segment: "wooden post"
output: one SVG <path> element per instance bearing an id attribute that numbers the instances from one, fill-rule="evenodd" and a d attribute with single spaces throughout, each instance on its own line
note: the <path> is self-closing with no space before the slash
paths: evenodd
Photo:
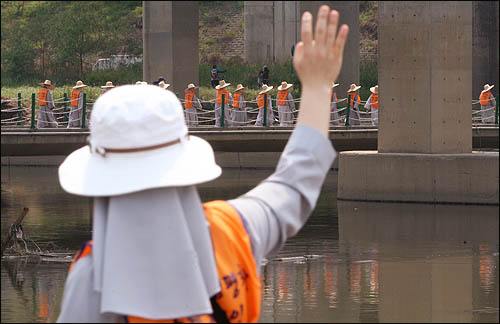
<path id="1" fill-rule="evenodd" d="M 12 234 L 11 229 L 13 225 L 17 228 L 22 222 L 24 218 L 29 211 L 29 208 L 25 207 L 24 207 L 22 212 L 21 214 L 13 224 L 9 228 L 9 230 L 7 236 L 2 245 L 1 250 L 1 254 L 0 256 L 3 256 L 4 251 L 10 242 L 12 238 Z"/>

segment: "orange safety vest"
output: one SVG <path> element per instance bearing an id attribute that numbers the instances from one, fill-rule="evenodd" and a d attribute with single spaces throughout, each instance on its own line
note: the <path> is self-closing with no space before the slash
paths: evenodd
<path id="1" fill-rule="evenodd" d="M 261 293 L 261 286 L 251 248 L 251 241 L 241 217 L 236 209 L 224 201 L 212 201 L 203 204 L 205 215 L 210 226 L 210 230 L 220 283 L 221 291 L 215 297 L 217 303 L 231 323 L 254 323 L 258 321 L 260 315 Z M 126 321 L 130 323 L 187 322 L 207 323 L 215 321 L 211 313 L 187 318 L 163 320 L 151 320 L 133 316 L 127 316 Z M 87 241 L 75 256 L 69 271 L 73 269 L 74 264 L 80 259 L 92 253 L 92 241 Z"/>
<path id="2" fill-rule="evenodd" d="M 227 104 L 229 99 L 229 94 L 228 90 L 224 89 L 218 89 L 217 92 L 216 103 L 221 104 L 222 102 L 222 94 L 226 95 L 225 96 L 224 103 Z"/>
<path id="3" fill-rule="evenodd" d="M 374 108 L 378 109 L 379 108 L 378 101 L 378 94 L 372 94 L 371 103 L 371 107 Z"/>
<path id="4" fill-rule="evenodd" d="M 242 94 L 241 92 L 235 92 L 233 96 L 233 102 L 232 107 L 234 108 L 238 108 L 240 103 L 240 98 Z"/>
<path id="5" fill-rule="evenodd" d="M 286 102 L 288 95 L 288 90 L 279 90 L 277 94 L 277 105 L 278 105 L 282 106 L 287 105 L 287 100 Z"/>
<path id="6" fill-rule="evenodd" d="M 71 103 L 71 104 L 73 107 L 77 107 L 78 105 L 79 93 L 80 95 L 81 90 L 72 90 Z"/>
<path id="7" fill-rule="evenodd" d="M 356 99 L 357 96 L 357 101 L 359 105 L 360 101 L 360 97 L 357 93 L 353 92 L 348 92 L 348 94 L 350 97 L 350 106 L 354 106 L 354 102 Z"/>
<path id="8" fill-rule="evenodd" d="M 479 101 L 480 99 L 480 105 L 487 106 L 490 104 L 490 99 L 491 93 L 492 92 L 488 91 L 480 94 Z"/>
<path id="9" fill-rule="evenodd" d="M 264 108 L 264 103 L 265 105 L 264 99 L 264 95 L 266 94 L 259 94 L 257 99 L 257 103 L 259 108 Z"/>
<path id="10" fill-rule="evenodd" d="M 40 106 L 46 106 L 47 104 L 47 95 L 49 90 L 45 88 L 41 88 L 38 93 L 37 98 L 39 105 Z"/>
<path id="11" fill-rule="evenodd" d="M 186 91 L 185 94 L 185 98 L 184 107 L 187 108 L 192 108 L 193 106 L 193 100 L 195 93 L 191 91 Z"/>
<path id="12" fill-rule="evenodd" d="M 331 100 L 329 101 L 333 102 L 334 94 L 335 96 L 335 92 L 333 89 L 331 92 Z M 337 98 L 335 102 L 338 102 Z"/>

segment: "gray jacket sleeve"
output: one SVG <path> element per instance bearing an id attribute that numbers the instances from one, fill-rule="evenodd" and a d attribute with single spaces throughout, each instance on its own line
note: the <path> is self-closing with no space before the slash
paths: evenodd
<path id="1" fill-rule="evenodd" d="M 366 102 L 364 106 L 366 109 L 371 109 L 371 103 L 372 95 L 370 95 Z"/>
<path id="2" fill-rule="evenodd" d="M 200 109 L 202 109 L 202 107 L 200 101 L 197 97 L 196 94 L 193 98 L 193 107 Z"/>
<path id="3" fill-rule="evenodd" d="M 242 95 L 238 98 L 240 98 L 239 104 L 239 108 L 242 109 L 245 107 L 245 99 L 243 95 Z"/>
<path id="4" fill-rule="evenodd" d="M 228 202 L 237 209 L 244 220 L 251 240 L 252 248 L 258 271 L 260 271 L 260 263 L 263 257 L 272 256 L 278 252 L 287 239 L 295 235 L 303 226 L 309 217 L 315 206 L 324 180 L 328 171 L 336 156 L 336 152 L 329 139 L 325 138 L 319 131 L 311 127 L 303 125 L 297 127 L 293 132 L 278 163 L 277 169 L 273 174 L 247 193 L 235 199 Z"/>
<path id="5" fill-rule="evenodd" d="M 494 96 L 493 95 L 492 93 L 490 96 L 490 103 L 492 104 L 489 104 L 493 107 L 497 106 L 496 105 L 496 100 Z"/>
<path id="6" fill-rule="evenodd" d="M 54 103 L 50 90 L 49 92 L 48 90 L 47 95 L 46 101 L 49 108 L 49 109 L 53 109 L 55 106 L 54 107 Z"/>
<path id="7" fill-rule="evenodd" d="M 289 93 L 287 98 L 289 107 L 292 110 L 290 111 L 294 111 L 295 109 L 295 103 L 294 103 L 292 95 Z"/>
<path id="8" fill-rule="evenodd" d="M 83 107 L 83 92 L 81 92 L 79 93 L 78 102 L 78 109 L 82 109 Z"/>

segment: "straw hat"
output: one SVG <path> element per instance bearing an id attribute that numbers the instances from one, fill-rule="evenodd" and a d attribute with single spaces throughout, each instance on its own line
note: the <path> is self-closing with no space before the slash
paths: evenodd
<path id="1" fill-rule="evenodd" d="M 192 89 L 196 89 L 200 87 L 196 86 L 192 83 L 190 83 L 189 85 L 188 83 L 188 87 L 184 90 L 186 91 Z"/>
<path id="2" fill-rule="evenodd" d="M 249 89 L 247 87 L 243 87 L 242 84 L 238 84 L 236 89 L 234 90 L 237 91 L 244 90 L 245 89 Z"/>
<path id="3" fill-rule="evenodd" d="M 378 94 L 378 85 L 375 86 L 370 88 L 370 91 L 375 94 Z"/>
<path id="4" fill-rule="evenodd" d="M 222 89 L 230 85 L 232 83 L 226 83 L 225 80 L 220 80 L 219 85 L 216 86 L 215 89 Z"/>
<path id="5" fill-rule="evenodd" d="M 139 85 L 147 85 L 147 82 L 143 81 L 138 81 L 134 84 Z"/>
<path id="6" fill-rule="evenodd" d="M 91 115 L 89 144 L 71 153 L 59 167 L 59 180 L 63 189 L 72 194 L 97 197 L 121 195 L 154 188 L 188 186 L 213 180 L 221 174 L 221 168 L 215 163 L 214 152 L 210 144 L 203 139 L 192 135 L 188 136 L 188 132 L 181 103 L 174 93 L 162 89 L 156 86 L 148 85 L 137 87 L 133 85 L 123 85 L 97 99 Z"/>
<path id="7" fill-rule="evenodd" d="M 273 89 L 273 86 L 269 86 L 265 84 L 264 84 L 261 89 L 263 90 L 258 93 L 261 94 L 266 93 Z"/>
<path id="8" fill-rule="evenodd" d="M 349 90 L 348 88 L 348 92 L 351 92 L 356 91 L 362 87 L 360 86 L 356 86 L 355 84 L 351 84 Z"/>
<path id="9" fill-rule="evenodd" d="M 289 84 L 285 81 L 283 81 L 279 87 L 278 86 L 277 90 L 286 90 L 293 86 L 293 84 Z"/>
<path id="10" fill-rule="evenodd" d="M 107 80 L 106 85 L 100 87 L 104 89 L 105 88 L 113 88 L 115 87 L 112 82 L 113 81 L 108 81 Z"/>
<path id="11" fill-rule="evenodd" d="M 334 82 L 332 82 L 332 86 L 330 87 L 334 88 L 338 86 L 339 86 L 339 84 Z"/>
<path id="12" fill-rule="evenodd" d="M 49 88 L 50 90 L 54 90 L 55 86 L 53 85 L 52 84 L 50 80 L 46 80 L 42 83 L 37 83 L 41 86 L 44 86 Z"/>
<path id="13" fill-rule="evenodd" d="M 163 82 L 165 81 L 160 81 L 158 84 L 159 87 L 165 89 L 167 89 L 170 85 L 170 84 Z"/>
<path id="14" fill-rule="evenodd" d="M 487 92 L 488 91 L 494 87 L 494 85 L 485 84 L 484 87 L 484 89 L 481 93 Z"/>
<path id="15" fill-rule="evenodd" d="M 78 81 L 77 81 L 75 86 L 71 88 L 75 89 L 78 88 L 87 87 L 87 85 L 86 85 L 80 80 Z"/>

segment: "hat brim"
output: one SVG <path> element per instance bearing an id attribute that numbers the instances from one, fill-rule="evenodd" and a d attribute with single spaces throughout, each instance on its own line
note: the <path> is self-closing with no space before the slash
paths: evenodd
<path id="1" fill-rule="evenodd" d="M 195 87 L 187 88 L 186 87 L 185 91 L 193 89 L 197 89 L 200 87 L 196 86 Z"/>
<path id="2" fill-rule="evenodd" d="M 276 89 L 281 91 L 282 90 L 286 90 L 292 87 L 294 85 L 292 84 L 287 84 L 287 87 L 283 88 L 282 86 L 280 86 Z"/>
<path id="3" fill-rule="evenodd" d="M 75 151 L 68 156 L 59 167 L 59 181 L 63 189 L 68 192 L 76 195 L 96 197 L 101 196 L 115 196 L 155 188 L 193 185 L 213 180 L 221 174 L 222 170 L 215 162 L 213 149 L 208 142 L 201 138 L 190 135 L 189 139 L 178 144 L 158 149 L 139 152 L 123 153 L 107 153 L 104 157 L 96 153 L 91 153 L 89 145 L 85 146 Z"/>
<path id="4" fill-rule="evenodd" d="M 249 89 L 246 87 L 241 87 L 243 88 L 239 88 L 235 89 L 235 91 L 239 91 Z"/>
<path id="5" fill-rule="evenodd" d="M 231 83 L 226 83 L 226 84 L 222 86 L 218 85 L 214 88 L 218 89 L 216 90 L 221 89 L 228 87 Z"/>
<path id="6" fill-rule="evenodd" d="M 361 87 L 362 86 L 356 86 L 353 90 L 349 89 L 348 88 L 348 92 L 351 92 L 359 90 Z"/>
<path id="7" fill-rule="evenodd" d="M 332 88 L 334 88 L 340 85 L 338 83 L 334 83 L 332 86 Z"/>
<path id="8" fill-rule="evenodd" d="M 259 94 L 263 94 L 268 92 L 273 89 L 273 86 L 271 86 L 266 90 L 260 91 Z"/>
<path id="9" fill-rule="evenodd" d="M 102 86 L 100 87 L 104 89 L 109 88 L 113 88 L 116 86 Z"/>
<path id="10" fill-rule="evenodd" d="M 375 92 L 375 87 L 371 87 L 370 89 L 370 93 L 371 92 L 375 94 L 378 94 L 378 90 L 376 91 Z"/>
<path id="11" fill-rule="evenodd" d="M 494 86 L 495 85 L 491 85 L 490 87 L 489 85 L 489 88 L 482 91 L 481 93 L 487 92 L 487 91 L 491 90 Z"/>
<path id="12" fill-rule="evenodd" d="M 79 85 L 81 86 L 76 86 L 72 87 L 73 89 L 78 88 L 87 87 L 87 85 Z"/>
<path id="13" fill-rule="evenodd" d="M 43 83 L 39 83 L 39 85 L 43 87 L 44 86 L 48 87 L 50 90 L 54 90 L 55 86 L 50 84 L 51 85 Z"/>

